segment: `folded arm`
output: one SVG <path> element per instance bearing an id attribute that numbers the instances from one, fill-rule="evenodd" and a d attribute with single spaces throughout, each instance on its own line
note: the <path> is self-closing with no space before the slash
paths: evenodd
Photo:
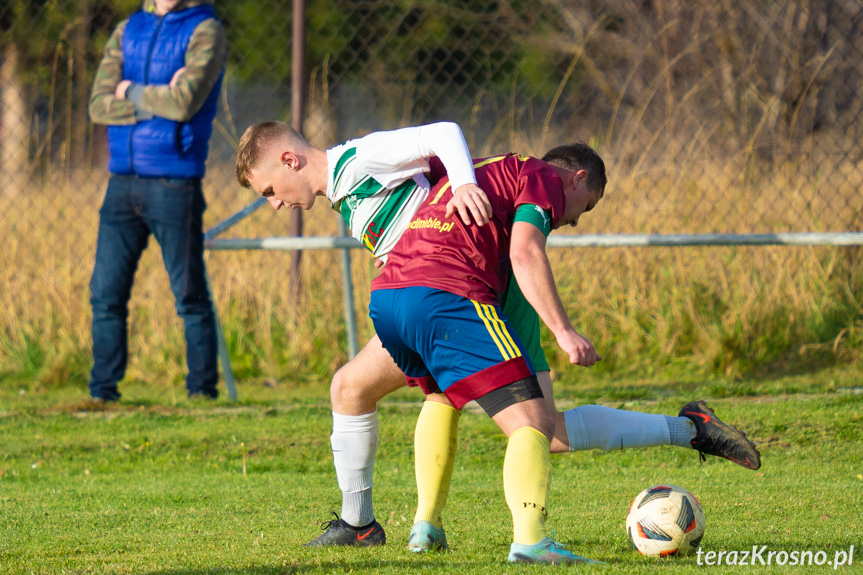
<path id="1" fill-rule="evenodd" d="M 115 93 L 117 87 L 123 79 L 123 62 L 122 41 L 126 20 L 117 26 L 105 46 L 95 77 L 89 105 L 89 111 L 91 119 L 95 124 L 118 125 L 127 125 L 136 123 L 136 109 L 133 103 L 124 99 L 116 98 Z"/>
<path id="2" fill-rule="evenodd" d="M 123 62 L 122 41 L 125 22 L 118 27 L 107 44 L 96 77 L 90 103 L 90 115 L 95 124 L 131 124 L 156 116 L 178 121 L 188 121 L 202 106 L 222 73 L 227 57 L 227 38 L 223 27 L 217 20 L 206 20 L 197 26 L 190 40 L 185 56 L 185 65 L 172 79 L 168 85 L 147 85 L 137 84 L 123 79 Z"/>

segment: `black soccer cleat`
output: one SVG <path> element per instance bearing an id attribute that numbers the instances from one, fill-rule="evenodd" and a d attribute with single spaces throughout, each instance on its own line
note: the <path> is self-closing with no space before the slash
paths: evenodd
<path id="1" fill-rule="evenodd" d="M 713 455 L 727 459 L 748 469 L 755 470 L 759 469 L 761 465 L 760 454 L 753 443 L 748 440 L 744 433 L 720 420 L 711 408 L 707 407 L 705 402 L 700 400 L 688 403 L 681 409 L 679 416 L 690 418 L 695 423 L 696 431 L 696 437 L 691 440 L 692 447 L 700 452 L 703 461 L 705 454 Z"/>
<path id="2" fill-rule="evenodd" d="M 308 547 L 321 546 L 353 546 L 362 547 L 384 545 L 386 541 L 386 534 L 381 525 L 376 520 L 364 527 L 358 528 L 351 525 L 340 518 L 337 513 L 333 512 L 335 519 L 322 523 L 321 527 L 325 532 L 314 540 L 303 545 Z"/>

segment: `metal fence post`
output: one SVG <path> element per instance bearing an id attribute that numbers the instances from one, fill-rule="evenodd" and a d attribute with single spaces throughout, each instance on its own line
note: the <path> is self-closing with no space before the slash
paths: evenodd
<path id="1" fill-rule="evenodd" d="M 305 0 L 293 0 L 292 17 L 292 55 L 291 66 L 292 126 L 298 133 L 302 134 L 305 115 L 305 94 L 306 88 L 305 75 L 306 41 L 305 18 L 306 9 Z M 290 285 L 292 292 L 295 297 L 299 296 L 302 282 L 301 275 L 301 263 L 302 251 L 291 252 L 290 261 Z M 289 231 L 292 236 L 302 236 L 303 220 L 302 210 L 292 210 Z"/>
<path id="2" fill-rule="evenodd" d="M 211 303 L 215 319 L 217 340 L 217 350 L 229 398 L 235 402 L 238 398 L 235 383 L 235 379 L 230 362 L 230 358 L 222 326 L 214 300 L 213 295 L 212 283 L 206 267 L 204 272 L 208 290 L 212 301 Z"/>
<path id="3" fill-rule="evenodd" d="M 342 271 L 342 278 L 346 335 L 349 359 L 353 359 L 358 354 L 358 345 L 356 320 L 355 316 L 351 261 L 350 260 L 350 249 L 344 247 L 341 251 Z M 346 238 L 349 234 L 345 224 L 341 221 L 341 235 Z"/>

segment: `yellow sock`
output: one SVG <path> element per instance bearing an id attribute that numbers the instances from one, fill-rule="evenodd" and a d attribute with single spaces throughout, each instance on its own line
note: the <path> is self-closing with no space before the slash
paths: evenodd
<path id="1" fill-rule="evenodd" d="M 452 407 L 432 401 L 425 401 L 417 422 L 415 436 L 415 462 L 418 496 L 418 506 L 414 522 L 427 521 L 439 528 L 442 526 L 442 512 L 447 500 L 457 444 L 457 428 L 460 412 Z"/>
<path id="2" fill-rule="evenodd" d="M 549 455 L 549 440 L 541 433 L 532 427 L 521 427 L 510 435 L 504 462 L 504 488 L 507 503 L 513 516 L 514 536 L 514 543 L 530 545 L 537 543 L 546 536 L 545 523 L 547 512 L 548 493 L 551 479 L 551 467 Z"/>

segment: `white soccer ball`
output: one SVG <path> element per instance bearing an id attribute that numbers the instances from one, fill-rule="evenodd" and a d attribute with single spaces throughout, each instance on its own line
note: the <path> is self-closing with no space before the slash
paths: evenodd
<path id="1" fill-rule="evenodd" d="M 630 506 L 626 522 L 627 533 L 633 545 L 643 555 L 654 557 L 663 557 L 675 555 L 685 556 L 697 549 L 702 539 L 705 528 L 705 517 L 699 502 L 691 493 L 680 487 L 669 484 L 652 486 L 638 494 Z"/>

